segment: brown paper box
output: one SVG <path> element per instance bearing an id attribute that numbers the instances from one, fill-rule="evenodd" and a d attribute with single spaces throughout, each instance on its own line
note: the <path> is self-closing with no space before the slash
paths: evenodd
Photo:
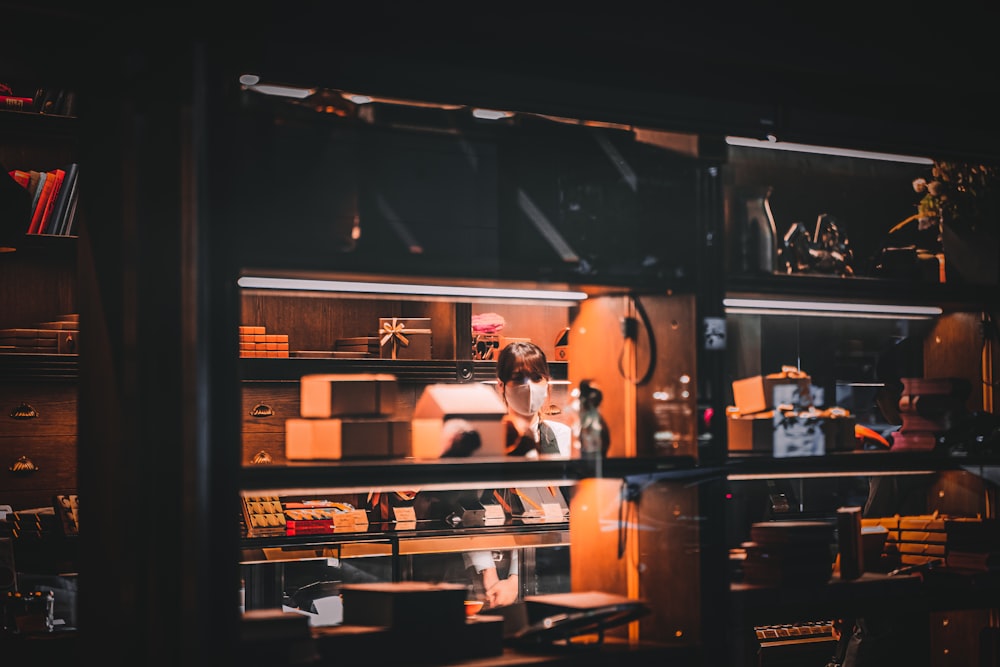
<path id="1" fill-rule="evenodd" d="M 433 358 L 432 351 L 432 339 L 431 318 L 380 318 L 378 333 L 381 358 L 386 359 L 417 360 L 428 360 Z"/>
<path id="2" fill-rule="evenodd" d="M 428 385 L 420 396 L 413 412 L 412 429 L 413 456 L 417 458 L 439 458 L 450 447 L 450 435 L 458 424 L 479 434 L 480 446 L 471 456 L 504 456 L 506 452 L 506 429 L 503 419 L 506 414 L 506 408 L 495 390 L 480 383 L 463 384 L 440 384 Z"/>
<path id="3" fill-rule="evenodd" d="M 342 338 L 336 340 L 334 346 L 334 351 L 364 353 L 379 357 L 379 337 L 375 336 L 362 337 Z"/>
<path id="4" fill-rule="evenodd" d="M 819 455 L 833 451 L 849 451 L 855 448 L 854 432 L 855 418 L 820 419 L 814 426 L 812 434 L 804 424 L 792 423 L 788 430 L 776 424 L 782 422 L 782 416 L 767 412 L 762 414 L 740 415 L 730 415 L 728 421 L 728 450 L 733 451 L 754 451 L 771 453 L 776 456 Z"/>
<path id="5" fill-rule="evenodd" d="M 358 415 L 382 416 L 391 415 L 396 409 L 398 390 L 396 376 L 388 374 L 311 374 L 300 377 L 300 416 L 312 418 L 325 418 Z"/>
<path id="6" fill-rule="evenodd" d="M 410 424 L 406 421 L 393 421 L 382 419 L 297 418 L 285 420 L 285 457 L 290 460 L 333 460 L 351 458 L 381 458 L 404 457 L 409 450 Z"/>
<path id="7" fill-rule="evenodd" d="M 772 409 L 775 407 L 774 394 L 774 387 L 781 384 L 791 384 L 796 386 L 800 395 L 806 397 L 806 403 L 801 407 L 808 407 L 810 393 L 811 381 L 809 376 L 795 378 L 764 376 L 760 375 L 733 381 L 732 386 L 735 405 L 743 416 Z"/>
<path id="8" fill-rule="evenodd" d="M 466 624 L 465 607 L 466 587 L 458 584 L 415 582 L 384 582 L 386 583 L 345 584 L 341 586 L 344 612 L 343 623 L 348 624 L 389 627 L 397 632 L 419 634 L 430 632 L 439 637 L 446 637 L 463 630 Z"/>

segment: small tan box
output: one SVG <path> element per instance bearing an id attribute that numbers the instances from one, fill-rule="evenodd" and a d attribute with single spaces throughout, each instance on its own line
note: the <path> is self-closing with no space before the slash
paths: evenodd
<path id="1" fill-rule="evenodd" d="M 413 413 L 412 428 L 413 457 L 418 458 L 439 458 L 447 451 L 456 428 L 475 431 L 479 434 L 480 445 L 471 456 L 504 456 L 506 448 L 506 431 L 503 419 L 506 414 L 506 407 L 495 390 L 483 384 L 470 383 L 466 384 L 436 384 L 427 386 L 418 400 Z"/>
<path id="2" fill-rule="evenodd" d="M 727 421 L 728 429 L 728 435 L 727 439 L 729 451 L 760 451 L 771 452 L 773 447 L 773 432 L 774 428 L 773 417 L 770 413 L 731 416 Z"/>
<path id="3" fill-rule="evenodd" d="M 398 394 L 398 386 L 396 376 L 389 374 L 311 374 L 300 377 L 300 416 L 311 418 L 324 418 L 365 415 L 370 416 L 386 416 L 395 413 Z"/>
<path id="4" fill-rule="evenodd" d="M 335 460 L 351 458 L 401 458 L 409 455 L 410 441 L 410 422 L 379 419 L 297 418 L 285 420 L 285 455 L 288 460 Z"/>

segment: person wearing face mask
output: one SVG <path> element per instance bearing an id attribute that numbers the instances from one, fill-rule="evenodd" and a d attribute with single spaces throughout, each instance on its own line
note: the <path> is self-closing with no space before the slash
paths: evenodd
<path id="1" fill-rule="evenodd" d="M 507 345 L 497 356 L 497 385 L 508 411 L 505 421 L 507 425 L 507 454 L 534 457 L 543 456 L 557 458 L 570 458 L 572 449 L 572 430 L 568 425 L 552 420 L 545 420 L 543 416 L 544 409 L 550 402 L 549 383 L 551 376 L 546 356 L 540 347 L 530 342 L 517 341 Z"/>
<path id="2" fill-rule="evenodd" d="M 508 409 L 505 419 L 507 426 L 507 455 L 534 458 L 570 458 L 572 450 L 572 430 L 567 424 L 542 418 L 546 407 L 550 404 L 549 383 L 551 376 L 546 356 L 541 348 L 534 343 L 517 341 L 503 348 L 497 358 L 497 387 Z M 472 567 L 480 577 L 487 604 L 490 608 L 510 605 L 517 601 L 520 590 L 517 552 L 500 553 L 499 563 L 488 550 L 463 553 L 467 567 Z M 506 577 L 501 579 L 502 565 L 506 565 Z"/>

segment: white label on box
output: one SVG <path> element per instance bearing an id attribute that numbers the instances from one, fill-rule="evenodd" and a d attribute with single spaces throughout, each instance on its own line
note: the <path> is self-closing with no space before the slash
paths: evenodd
<path id="1" fill-rule="evenodd" d="M 415 509 L 411 506 L 408 507 L 397 507 L 393 508 L 395 521 L 400 522 L 416 522 Z"/>
<path id="2" fill-rule="evenodd" d="M 543 503 L 542 505 L 543 517 L 547 520 L 557 520 L 561 521 L 564 517 L 562 506 L 558 503 Z"/>
<path id="3" fill-rule="evenodd" d="M 356 522 L 352 513 L 346 512 L 342 512 L 334 515 L 333 520 L 334 527 L 336 532 L 352 531 L 356 529 Z"/>
<path id="4" fill-rule="evenodd" d="M 360 527 L 362 526 L 367 527 L 368 523 L 368 516 L 366 510 L 362 509 L 355 509 L 347 514 L 352 517 L 355 525 Z"/>
<path id="5" fill-rule="evenodd" d="M 342 598 L 338 595 L 313 599 L 313 605 L 317 611 L 316 618 L 310 618 L 310 626 L 327 626 L 338 625 L 343 622 L 343 607 Z"/>
<path id="6" fill-rule="evenodd" d="M 484 506 L 484 518 L 489 519 L 505 519 L 505 513 L 501 505 L 497 504 L 488 504 Z"/>
<path id="7" fill-rule="evenodd" d="M 792 417 L 785 419 L 777 410 L 773 420 L 774 428 L 772 446 L 774 458 L 802 456 L 820 456 L 825 454 L 825 436 L 820 421 L 812 419 Z"/>

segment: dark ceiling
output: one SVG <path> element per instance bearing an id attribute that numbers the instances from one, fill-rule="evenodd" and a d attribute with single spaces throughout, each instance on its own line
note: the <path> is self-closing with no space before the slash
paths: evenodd
<path id="1" fill-rule="evenodd" d="M 401 89 L 474 91 L 487 97 L 492 89 L 503 99 L 544 100 L 554 107 L 578 108 L 586 91 L 623 91 L 625 99 L 616 104 L 594 103 L 592 111 L 613 116 L 627 110 L 655 115 L 664 95 L 692 96 L 718 106 L 748 105 L 738 113 L 767 115 L 788 133 L 821 131 L 830 116 L 842 125 L 829 139 L 851 135 L 856 118 L 872 120 L 861 141 L 878 143 L 880 135 L 921 136 L 938 148 L 1000 154 L 993 99 L 1000 69 L 1000 56 L 993 33 L 1000 13 L 980 3 L 974 10 L 901 11 L 874 15 L 870 5 L 800 3 L 786 7 L 773 3 L 729 7 L 713 3 L 684 4 L 619 1 L 590 8 L 583 3 L 549 2 L 495 4 L 395 2 L 251 2 L 220 13 L 182 2 L 162 6 L 146 3 L 123 9 L 104 2 L 86 10 L 66 0 L 54 0 L 40 7 L 0 3 L 8 33 L 6 48 L 31 55 L 58 72 L 104 67 L 103 60 L 135 50 L 169 53 L 193 38 L 220 47 L 218 52 L 281 76 L 329 85 L 352 74 Z M 38 49 L 31 24 L 49 18 L 49 48 Z M 686 116 L 700 114 L 698 104 Z"/>

